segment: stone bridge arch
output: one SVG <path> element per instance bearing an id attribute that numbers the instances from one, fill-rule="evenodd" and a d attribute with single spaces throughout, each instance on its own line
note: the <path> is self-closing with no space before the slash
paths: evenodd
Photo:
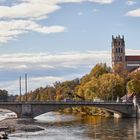
<path id="1" fill-rule="evenodd" d="M 57 101 L 59 102 L 53 101 L 48 101 L 46 102 L 0 102 L 0 108 L 5 109 L 11 110 L 11 111 L 16 113 L 18 118 L 33 118 L 42 114 L 53 111 L 57 111 L 61 109 L 73 107 L 87 106 L 96 107 L 102 108 L 111 112 L 116 113 L 122 114 L 122 117 L 136 117 L 136 111 L 134 107 L 133 103 L 110 103 L 105 102 L 99 103 L 99 102 L 77 101 L 66 102 L 62 101 Z"/>
<path id="2" fill-rule="evenodd" d="M 4 103 L 0 103 L 0 109 L 4 109 L 14 112 L 16 114 L 19 119 L 21 116 L 22 109 L 21 108 L 21 104 L 17 103 L 11 103 L 13 104 L 6 102 L 2 102 Z"/>
<path id="3" fill-rule="evenodd" d="M 92 103 L 94 102 L 86 103 L 82 102 L 84 103 L 68 102 L 69 103 L 63 102 L 60 103 L 56 102 L 53 104 L 48 104 L 50 103 L 46 104 L 46 103 L 38 105 L 36 104 L 32 104 L 32 116 L 33 118 L 42 114 L 53 111 L 58 111 L 58 110 L 72 107 L 76 107 L 80 106 L 78 107 L 85 106 L 96 107 L 104 109 L 113 113 L 115 113 L 119 114 L 123 117 L 133 117 L 135 114 L 135 112 L 133 104 L 131 103 L 125 104 L 127 103 Z"/>

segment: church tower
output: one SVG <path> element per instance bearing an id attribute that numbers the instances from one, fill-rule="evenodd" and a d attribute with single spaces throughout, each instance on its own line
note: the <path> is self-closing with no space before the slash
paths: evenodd
<path id="1" fill-rule="evenodd" d="M 115 72 L 115 68 L 118 66 L 121 66 L 122 70 L 126 69 L 125 68 L 125 44 L 124 37 L 123 35 L 121 39 L 120 35 L 115 37 L 112 35 L 112 67 L 114 72 Z"/>

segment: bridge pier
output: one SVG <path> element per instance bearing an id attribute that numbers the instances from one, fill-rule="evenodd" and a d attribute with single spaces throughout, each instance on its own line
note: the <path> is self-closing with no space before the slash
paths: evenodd
<path id="1" fill-rule="evenodd" d="M 134 96 L 133 99 L 134 112 L 134 117 L 139 118 L 140 116 L 140 111 L 139 102 L 137 100 L 136 96 Z"/>
<path id="2" fill-rule="evenodd" d="M 20 119 L 21 118 L 32 118 L 32 105 L 30 104 L 22 104 L 21 113 Z"/>
<path id="3" fill-rule="evenodd" d="M 114 118 L 136 118 L 140 117 L 137 112 L 134 111 L 132 114 L 124 114 L 114 113 Z"/>
<path id="4" fill-rule="evenodd" d="M 114 113 L 114 118 L 122 118 L 122 114 L 116 113 Z"/>

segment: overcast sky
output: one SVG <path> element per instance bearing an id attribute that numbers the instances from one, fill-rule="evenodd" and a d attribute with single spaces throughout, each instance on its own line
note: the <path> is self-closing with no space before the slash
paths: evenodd
<path id="1" fill-rule="evenodd" d="M 89 72 L 92 67 L 97 63 L 105 62 L 109 65 L 111 65 L 111 36 L 122 35 L 125 37 L 127 54 L 140 54 L 140 12 L 140 0 L 0 0 L 0 89 L 4 88 L 12 94 L 19 94 L 18 85 L 18 79 L 20 75 L 24 79 L 24 74 L 28 73 L 28 90 L 32 90 L 39 87 L 54 83 L 56 81 L 63 81 L 80 77 Z M 24 89 L 23 87 L 22 93 L 24 93 Z M 24 80 L 22 85 L 24 86 Z"/>

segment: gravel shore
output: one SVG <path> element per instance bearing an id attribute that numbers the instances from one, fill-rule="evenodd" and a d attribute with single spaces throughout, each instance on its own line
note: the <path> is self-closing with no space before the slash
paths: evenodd
<path id="1" fill-rule="evenodd" d="M 14 132 L 32 132 L 44 130 L 44 128 L 36 125 L 35 123 L 34 125 L 34 120 L 32 119 L 5 119 L 1 121 L 0 120 L 0 125 L 1 129 L 3 126 L 4 128 L 7 127 L 8 127 L 8 128 L 11 133 Z"/>

